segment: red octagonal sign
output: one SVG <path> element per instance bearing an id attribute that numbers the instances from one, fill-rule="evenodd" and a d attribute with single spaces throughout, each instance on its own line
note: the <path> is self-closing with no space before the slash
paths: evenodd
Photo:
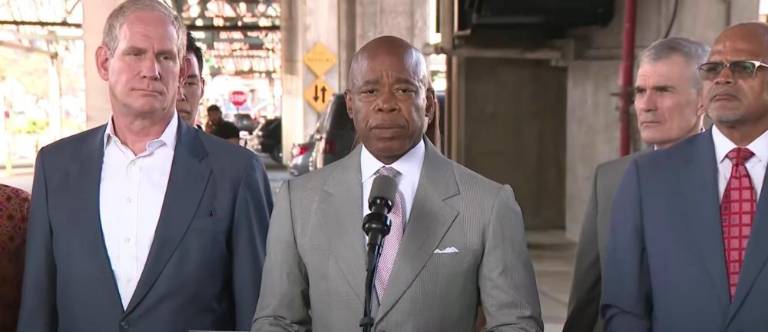
<path id="1" fill-rule="evenodd" d="M 237 107 L 239 107 L 245 104 L 247 100 L 247 94 L 243 91 L 232 91 L 230 95 L 230 99 L 231 103 Z"/>

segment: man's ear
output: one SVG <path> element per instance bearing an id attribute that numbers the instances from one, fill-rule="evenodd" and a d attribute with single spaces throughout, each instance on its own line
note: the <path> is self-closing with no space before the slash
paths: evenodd
<path id="1" fill-rule="evenodd" d="M 109 64 L 110 58 L 109 51 L 105 45 L 100 45 L 96 50 L 96 64 L 99 75 L 104 81 L 109 81 Z"/>
<path id="2" fill-rule="evenodd" d="M 427 123 L 431 123 L 434 119 L 439 106 L 438 105 L 438 101 L 434 89 L 430 87 L 426 89 L 426 99 L 425 116 L 427 119 Z"/>
<path id="3" fill-rule="evenodd" d="M 699 93 L 699 94 L 697 98 L 697 113 L 696 111 L 697 116 L 701 116 L 705 114 L 707 112 L 706 111 L 704 103 L 704 97 L 702 93 Z"/>
<path id="4" fill-rule="evenodd" d="M 183 55 L 182 60 L 180 63 L 179 78 L 179 86 L 182 86 L 188 75 L 191 69 L 191 60 L 188 56 L 184 56 Z"/>
<path id="5" fill-rule="evenodd" d="M 349 118 L 354 120 L 353 115 L 352 106 L 351 108 L 352 102 L 352 93 L 349 89 L 345 89 L 344 95 L 346 106 L 346 111 L 349 117 Z"/>

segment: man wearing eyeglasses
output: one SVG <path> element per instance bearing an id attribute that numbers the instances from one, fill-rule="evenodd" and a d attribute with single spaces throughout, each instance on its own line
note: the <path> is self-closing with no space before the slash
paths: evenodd
<path id="1" fill-rule="evenodd" d="M 729 27 L 717 37 L 707 62 L 698 67 L 703 82 L 704 105 L 714 124 L 710 129 L 670 148 L 637 157 L 630 163 L 614 200 L 603 279 L 603 298 L 601 310 L 608 331 L 632 332 L 637 331 L 764 331 L 768 325 L 768 267 L 768 209 L 768 197 L 761 193 L 768 157 L 768 76 L 765 63 L 768 59 L 768 26 L 761 23 L 745 23 Z"/>
<path id="2" fill-rule="evenodd" d="M 668 148 L 682 140 L 701 131 L 704 112 L 702 86 L 696 68 L 707 60 L 709 49 L 705 44 L 686 38 L 674 37 L 659 40 L 653 43 L 641 53 L 634 90 L 634 103 L 641 140 L 652 149 Z M 569 309 L 563 332 L 578 332 L 603 331 L 603 325 L 599 318 L 599 309 L 601 293 L 601 263 L 604 259 L 610 219 L 610 206 L 622 177 L 630 161 L 639 154 L 634 154 L 600 164 L 596 168 L 592 183 L 592 191 L 585 215 L 579 241 L 569 302 Z"/>

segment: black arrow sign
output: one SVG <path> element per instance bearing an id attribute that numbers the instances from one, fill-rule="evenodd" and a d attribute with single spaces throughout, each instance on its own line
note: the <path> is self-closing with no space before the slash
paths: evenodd
<path id="1" fill-rule="evenodd" d="M 316 103 L 317 102 L 319 98 L 318 93 L 318 86 L 316 85 L 314 85 L 314 94 L 313 99 Z"/>
<path id="2" fill-rule="evenodd" d="M 322 95 L 322 103 L 325 104 L 326 102 L 326 94 L 327 90 L 325 86 L 324 85 L 321 89 Z"/>

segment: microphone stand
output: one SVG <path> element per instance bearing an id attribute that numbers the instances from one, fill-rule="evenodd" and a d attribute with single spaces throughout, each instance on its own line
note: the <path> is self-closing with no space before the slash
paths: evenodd
<path id="1" fill-rule="evenodd" d="M 371 306 L 374 278 L 377 269 L 377 265 L 381 252 L 384 240 L 390 231 L 390 223 L 386 213 L 391 210 L 393 204 L 386 199 L 377 197 L 372 199 L 369 205 L 371 212 L 364 217 L 363 225 L 363 229 L 368 238 L 366 248 L 367 246 L 365 297 L 363 312 L 363 316 L 359 324 L 362 328 L 362 332 L 370 332 L 374 323 L 374 319 L 371 315 Z"/>

